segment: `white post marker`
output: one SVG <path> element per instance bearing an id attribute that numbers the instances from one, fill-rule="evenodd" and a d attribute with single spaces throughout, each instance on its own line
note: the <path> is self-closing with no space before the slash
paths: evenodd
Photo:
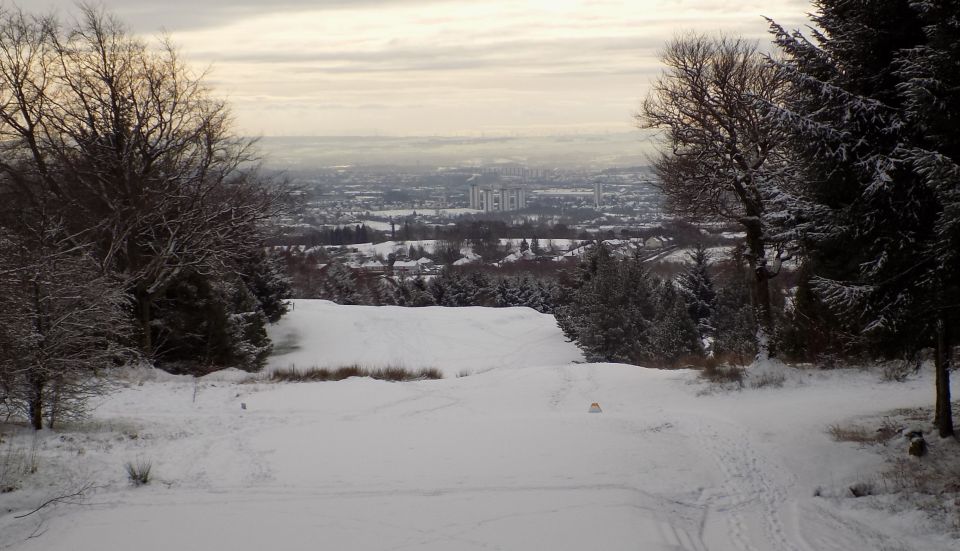
<path id="1" fill-rule="evenodd" d="M 597 402 L 593 402 L 595 403 L 592 403 L 589 409 L 589 413 L 602 413 L 600 406 Z"/>

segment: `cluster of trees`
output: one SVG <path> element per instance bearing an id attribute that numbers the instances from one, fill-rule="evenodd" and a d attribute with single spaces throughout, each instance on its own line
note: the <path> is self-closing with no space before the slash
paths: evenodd
<path id="1" fill-rule="evenodd" d="M 554 281 L 535 277 L 529 274 L 510 276 L 492 276 L 481 270 L 447 268 L 429 279 L 418 276 L 395 279 L 388 279 L 354 270 L 341 263 L 334 261 L 324 266 L 322 270 L 307 268 L 310 274 L 309 287 L 295 285 L 298 298 L 314 298 L 323 299 L 346 305 L 392 305 L 416 307 L 429 306 L 446 306 L 451 307 L 474 306 L 500 307 L 521 306 L 529 307 L 543 313 L 552 313 L 560 290 Z"/>
<path id="2" fill-rule="evenodd" d="M 341 262 L 333 261 L 316 271 L 313 278 L 312 285 L 309 289 L 299 289 L 298 298 L 312 298 L 329 300 L 338 304 L 353 305 L 371 305 L 378 306 L 395 304 L 395 286 L 388 280 L 377 276 L 355 271 Z"/>
<path id="3" fill-rule="evenodd" d="M 152 47 L 127 33 L 120 22 L 92 7 L 82 7 L 80 20 L 66 27 L 51 17 L 34 17 L 5 6 L 0 12 L 0 403 L 12 412 L 25 414 L 37 430 L 79 411 L 75 402 L 96 389 L 95 371 L 139 356 L 194 371 L 227 364 L 256 370 L 269 347 L 263 324 L 282 315 L 288 286 L 261 246 L 263 226 L 282 206 L 282 195 L 258 174 L 250 142 L 232 135 L 228 107 L 210 96 L 201 76 L 191 73 L 168 42 Z"/>
<path id="4" fill-rule="evenodd" d="M 363 224 L 333 228 L 313 229 L 294 235 L 279 235 L 271 237 L 267 242 L 270 246 L 304 246 L 309 248 L 324 245 L 347 245 L 363 243 L 377 243 L 389 240 L 411 241 L 426 240 L 440 240 L 458 246 L 464 243 L 471 243 L 479 254 L 490 256 L 492 260 L 504 250 L 499 244 L 501 239 L 533 238 L 543 250 L 551 249 L 551 240 L 581 238 L 588 241 L 596 236 L 576 231 L 563 224 L 533 224 L 528 221 L 518 224 L 495 220 L 470 220 L 467 215 L 453 224 L 441 226 L 424 224 L 407 219 L 392 222 L 392 231 L 377 231 Z M 645 228 L 621 231 L 619 235 L 609 232 L 608 238 L 623 237 L 649 237 L 664 233 L 672 233 L 684 225 L 678 222 L 668 223 L 666 230 L 655 228 Z"/>
<path id="5" fill-rule="evenodd" d="M 937 379 L 935 422 L 942 437 L 953 433 L 949 389 L 950 365 L 960 326 L 960 70 L 960 27 L 956 2 L 948 0 L 885 0 L 874 2 L 816 0 L 810 36 L 770 23 L 776 49 L 772 56 L 761 56 L 752 44 L 736 39 L 695 36 L 678 39 L 665 49 L 666 70 L 638 115 L 642 125 L 665 129 L 670 147 L 655 166 L 672 210 L 692 218 L 734 220 L 747 231 L 747 262 L 753 274 L 752 299 L 759 328 L 757 341 L 763 354 L 777 354 L 777 337 L 768 284 L 784 259 L 799 255 L 802 276 L 792 314 L 791 338 L 819 344 L 807 354 L 910 356 L 925 348 L 934 350 Z"/>
<path id="6" fill-rule="evenodd" d="M 504 276 L 491 277 L 486 272 L 478 270 L 467 271 L 447 269 L 428 281 L 418 278 L 402 281 L 398 285 L 395 297 L 397 306 L 426 306 L 433 305 L 457 307 L 464 306 L 510 307 L 519 306 L 532 308 L 542 313 L 553 313 L 559 291 L 554 281 L 532 277 L 527 274 L 510 277 Z"/>
<path id="7" fill-rule="evenodd" d="M 748 301 L 749 291 L 742 269 L 725 273 L 720 285 L 716 284 L 709 257 L 701 246 L 692 256 L 693 265 L 675 281 L 654 276 L 639 256 L 619 258 L 604 245 L 592 249 L 582 262 L 571 285 L 563 287 L 560 303 L 555 312 L 559 326 L 568 338 L 576 342 L 591 361 L 611 361 L 642 365 L 671 367 L 712 354 L 740 361 L 755 353 L 756 322 Z"/>
<path id="8" fill-rule="evenodd" d="M 311 246 L 322 245 L 332 245 L 337 246 L 373 242 L 375 237 L 380 241 L 384 241 L 382 232 L 373 232 L 368 229 L 366 225 L 361 224 L 354 226 L 345 226 L 325 229 L 314 233 L 311 242 Z"/>

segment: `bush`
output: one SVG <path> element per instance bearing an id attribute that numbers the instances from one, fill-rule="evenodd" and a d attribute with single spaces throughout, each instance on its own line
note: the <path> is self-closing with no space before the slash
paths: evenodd
<path id="1" fill-rule="evenodd" d="M 737 366 L 708 362 L 705 366 L 701 373 L 701 377 L 712 383 L 725 384 L 733 384 L 742 388 L 744 379 L 744 369 Z"/>
<path id="2" fill-rule="evenodd" d="M 145 460 L 138 460 L 135 462 L 127 462 L 125 465 L 126 472 L 131 483 L 135 486 L 140 486 L 149 484 L 151 477 L 151 473 L 152 463 Z"/>
<path id="3" fill-rule="evenodd" d="M 851 442 L 863 444 L 876 444 L 886 442 L 892 438 L 900 432 L 900 427 L 886 419 L 877 430 L 872 430 L 856 425 L 844 426 L 837 424 L 830 425 L 827 429 L 828 434 L 836 441 L 841 442 Z"/>
<path id="4" fill-rule="evenodd" d="M 904 359 L 902 360 L 892 360 L 884 363 L 881 373 L 881 379 L 886 382 L 904 382 L 910 375 L 917 374 L 921 367 L 921 362 L 917 360 Z"/>
<path id="5" fill-rule="evenodd" d="M 34 436 L 32 445 L 29 450 L 24 447 L 14 445 L 13 439 L 7 441 L 0 453 L 0 494 L 14 491 L 18 489 L 23 478 L 37 472 L 38 466 L 38 439 Z M 4 440 L 0 439 L 0 445 Z"/>
<path id="6" fill-rule="evenodd" d="M 437 368 L 424 368 L 414 371 L 403 367 L 389 366 L 383 368 L 371 369 L 356 365 L 351 365 L 333 369 L 316 367 L 301 371 L 294 368 L 276 370 L 270 374 L 270 380 L 278 382 L 309 382 L 338 381 L 353 377 L 367 377 L 378 380 L 397 381 L 412 381 L 417 380 L 440 379 L 444 376 Z"/>
<path id="7" fill-rule="evenodd" d="M 786 376 L 784 373 L 772 372 L 766 372 L 751 378 L 750 385 L 753 388 L 767 388 L 765 387 L 779 388 L 783 386 L 786 381 Z"/>

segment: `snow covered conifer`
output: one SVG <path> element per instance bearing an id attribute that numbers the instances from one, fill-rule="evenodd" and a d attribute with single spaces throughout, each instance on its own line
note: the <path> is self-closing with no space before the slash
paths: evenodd
<path id="1" fill-rule="evenodd" d="M 907 352 L 921 345 L 936 348 L 937 380 L 936 422 L 942 436 L 953 432 L 949 401 L 949 366 L 960 319 L 958 300 L 960 213 L 958 205 L 960 142 L 957 57 L 960 48 L 957 2 L 935 0 L 859 2 L 819 0 L 814 21 L 821 29 L 812 40 L 772 24 L 775 41 L 786 57 L 779 66 L 794 90 L 785 106 L 771 108 L 772 120 L 788 132 L 796 157 L 796 178 L 803 186 L 781 193 L 778 203 L 788 227 L 805 245 L 813 274 L 812 287 L 833 311 L 856 325 L 877 351 L 889 354 Z"/>
<path id="2" fill-rule="evenodd" d="M 701 342 L 708 341 L 712 336 L 712 328 L 710 320 L 716 301 L 716 293 L 713 287 L 713 282 L 709 270 L 710 257 L 705 247 L 701 244 L 697 246 L 695 250 L 688 254 L 693 264 L 677 278 L 680 293 L 687 306 L 688 315 L 696 327 Z"/>
<path id="3" fill-rule="evenodd" d="M 649 358 L 665 366 L 672 366 L 683 356 L 700 356 L 704 352 L 697 326 L 689 314 L 688 307 L 681 294 L 670 281 L 659 281 L 654 287 L 655 315 L 651 323 L 649 341 Z"/>
<path id="4" fill-rule="evenodd" d="M 410 291 L 409 306 L 420 307 L 437 305 L 434 297 L 428 289 L 428 284 L 419 274 L 408 282 Z"/>
<path id="5" fill-rule="evenodd" d="M 488 275 L 481 271 L 472 271 L 467 278 L 470 283 L 469 289 L 473 292 L 470 297 L 469 295 L 467 304 L 478 306 L 488 306 L 492 305 L 494 298 L 494 287 Z"/>
<path id="6" fill-rule="evenodd" d="M 288 301 L 292 296 L 292 288 L 290 279 L 281 266 L 279 260 L 274 254 L 259 249 L 251 253 L 251 258 L 241 264 L 238 270 L 240 277 L 257 300 L 259 308 L 263 313 L 267 321 L 271 323 L 277 322 L 288 310 Z"/>
<path id="7" fill-rule="evenodd" d="M 712 353 L 717 356 L 729 358 L 740 364 L 748 363 L 756 352 L 756 323 L 753 310 L 750 306 L 750 290 L 747 283 L 748 276 L 739 261 L 732 261 L 733 269 L 728 271 L 722 279 L 718 278 L 715 306 L 711 314 L 710 323 L 714 337 L 711 347 Z"/>
<path id="8" fill-rule="evenodd" d="M 567 291 L 568 302 L 554 310 L 558 324 L 568 338 L 575 341 L 589 359 L 595 361 L 610 361 L 640 364 L 653 360 L 649 343 L 651 323 L 655 316 L 655 305 L 652 288 L 652 277 L 637 259 L 619 260 L 604 245 L 600 244 L 589 252 L 578 270 L 578 275 L 572 289 Z"/>

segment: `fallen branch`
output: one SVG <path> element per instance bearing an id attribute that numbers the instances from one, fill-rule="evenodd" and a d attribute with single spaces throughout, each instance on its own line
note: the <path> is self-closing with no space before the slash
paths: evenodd
<path id="1" fill-rule="evenodd" d="M 77 503 L 69 501 L 75 498 L 80 498 L 84 497 L 85 493 L 93 487 L 93 483 L 87 483 L 75 492 L 70 494 L 58 496 L 50 499 L 46 501 L 31 511 L 22 515 L 14 516 L 15 519 L 19 519 L 24 518 L 37 512 L 48 506 L 63 503 Z"/>

